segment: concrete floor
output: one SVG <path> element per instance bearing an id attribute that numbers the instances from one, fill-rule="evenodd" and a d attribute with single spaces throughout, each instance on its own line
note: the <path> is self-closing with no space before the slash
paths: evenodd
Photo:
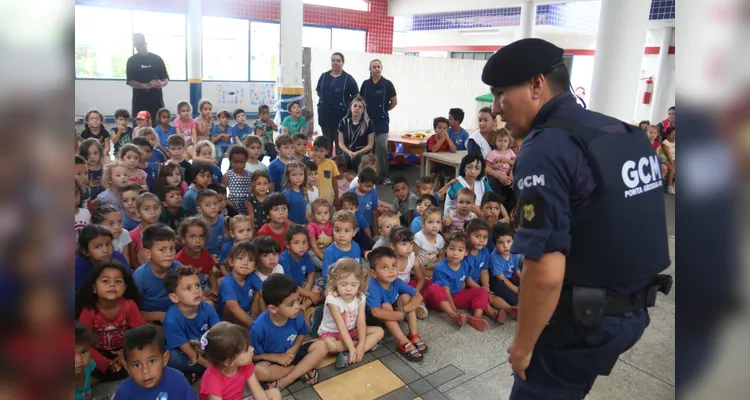
<path id="1" fill-rule="evenodd" d="M 429 345 L 429 352 L 421 363 L 408 362 L 396 352 L 394 339 L 386 339 L 385 345 L 375 352 L 367 355 L 362 362 L 342 370 L 334 370 L 331 357 L 320 364 L 321 382 L 311 388 L 299 382 L 284 390 L 284 399 L 306 400 L 311 399 L 444 399 L 463 400 L 472 398 L 487 400 L 508 398 L 513 382 L 506 352 L 515 332 L 515 322 L 510 320 L 503 325 L 493 324 L 484 332 L 478 332 L 468 327 L 458 329 L 438 313 L 432 312 L 419 326 L 425 342 Z M 651 324 L 635 347 L 622 356 L 610 376 L 599 378 L 587 399 L 605 400 L 661 400 L 674 399 L 675 333 L 675 288 L 668 296 L 660 295 L 656 307 L 650 309 Z M 670 254 L 674 260 L 675 240 L 675 196 L 665 195 Z M 420 174 L 417 166 L 395 167 L 389 172 L 392 178 L 399 175 L 406 176 L 409 182 L 414 182 Z M 392 203 L 393 195 L 390 187 L 377 187 L 380 201 Z M 102 395 L 114 387 L 95 389 L 95 395 Z M 675 275 L 674 261 L 667 272 Z"/>

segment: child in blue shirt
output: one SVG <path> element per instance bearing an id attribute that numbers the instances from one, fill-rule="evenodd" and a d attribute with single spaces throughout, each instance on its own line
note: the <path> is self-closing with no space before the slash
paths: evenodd
<path id="1" fill-rule="evenodd" d="M 191 169 L 193 180 L 192 184 L 188 190 L 185 193 L 183 197 L 183 207 L 188 215 L 197 215 L 197 193 L 207 188 L 208 184 L 212 182 L 212 165 L 200 162 L 192 163 Z"/>
<path id="2" fill-rule="evenodd" d="M 123 355 L 126 369 L 130 375 L 117 389 L 114 398 L 118 400 L 173 399 L 198 400 L 195 392 L 183 374 L 173 368 L 167 366 L 167 359 L 169 355 L 165 347 L 164 337 L 152 324 L 132 329 L 124 335 Z"/>
<path id="3" fill-rule="evenodd" d="M 292 135 L 294 152 L 293 155 L 294 160 L 301 162 L 305 165 L 308 161 L 312 161 L 310 157 L 306 155 L 308 142 L 307 135 L 303 133 L 296 133 Z"/>
<path id="4" fill-rule="evenodd" d="M 469 133 L 460 126 L 465 116 L 465 114 L 463 110 L 459 108 L 451 108 L 449 111 L 449 116 L 448 120 L 449 124 L 448 135 L 449 139 L 453 142 L 456 147 L 457 151 L 467 150 L 465 144 L 469 137 Z"/>
<path id="5" fill-rule="evenodd" d="M 91 399 L 91 375 L 96 367 L 95 361 L 91 359 L 89 349 L 95 344 L 96 338 L 85 326 L 77 322 L 75 324 L 75 373 L 74 377 L 75 383 L 75 399 L 80 400 Z"/>
<path id="6" fill-rule="evenodd" d="M 414 217 L 410 225 L 410 230 L 415 234 L 422 230 L 422 216 L 425 210 L 430 207 L 438 207 L 438 200 L 431 194 L 424 194 L 419 197 L 415 206 Z"/>
<path id="7" fill-rule="evenodd" d="M 157 176 L 158 178 L 159 163 L 153 162 L 149 160 L 154 152 L 154 150 L 151 144 L 145 137 L 140 136 L 133 139 L 132 144 L 136 145 L 143 153 L 138 165 L 139 169 L 145 172 L 146 176 L 146 182 L 150 192 L 154 192 L 155 188 L 154 187 Z M 149 129 L 151 128 L 144 128 L 144 130 Z"/>
<path id="8" fill-rule="evenodd" d="M 251 277 L 255 271 L 255 267 L 258 256 L 257 249 L 251 241 L 243 241 L 236 244 L 232 249 L 227 259 L 228 274 L 222 280 L 219 286 L 218 303 L 218 310 L 223 319 L 237 324 L 249 329 L 254 320 L 253 316 L 259 315 L 260 303 L 260 296 L 256 296 L 262 287 L 255 285 Z"/>
<path id="9" fill-rule="evenodd" d="M 488 322 L 481 317 L 489 306 L 487 289 L 480 287 L 467 288 L 466 282 L 469 278 L 463 260 L 468 252 L 469 244 L 469 238 L 462 232 L 458 232 L 451 236 L 446 246 L 446 257 L 436 264 L 433 273 L 433 284 L 429 286 L 425 292 L 425 303 L 432 309 L 444 312 L 460 327 L 467 323 L 475 329 L 481 331 L 485 330 L 488 326 Z M 470 309 L 474 312 L 469 316 L 458 311 L 459 308 Z"/>
<path id="10" fill-rule="evenodd" d="M 301 305 L 303 311 L 312 305 L 316 305 L 320 302 L 322 294 L 325 288 L 322 276 L 316 274 L 312 259 L 309 253 L 308 234 L 307 228 L 301 225 L 294 224 L 286 231 L 285 236 L 286 250 L 279 256 L 279 262 L 282 266 L 285 274 L 291 278 L 299 287 L 299 295 L 304 298 Z"/>
<path id="11" fill-rule="evenodd" d="M 398 342 L 397 348 L 408 361 L 420 362 L 428 349 L 418 332 L 418 323 L 416 310 L 422 303 L 422 295 L 398 277 L 397 253 L 390 247 L 378 247 L 370 252 L 369 257 L 370 272 L 373 279 L 369 284 L 366 302 L 366 322 L 368 326 L 385 326 Z M 408 321 L 409 333 L 408 337 L 401 329 L 400 322 L 404 320 Z"/>
<path id="12" fill-rule="evenodd" d="M 200 218 L 209 225 L 209 229 L 205 246 L 214 258 L 215 260 L 219 260 L 222 247 L 226 241 L 225 224 L 225 220 L 218 217 L 219 209 L 219 196 L 214 190 L 208 189 L 199 191 L 196 197 L 197 208 Z"/>
<path id="13" fill-rule="evenodd" d="M 371 226 L 377 233 L 378 201 L 377 191 L 373 188 L 374 184 L 377 179 L 377 173 L 372 168 L 366 168 L 358 174 L 359 181 L 357 187 L 349 190 L 358 196 L 358 209 L 364 216 L 369 226 Z"/>
<path id="14" fill-rule="evenodd" d="M 276 138 L 275 143 L 277 154 L 277 158 L 270 163 L 268 169 L 268 173 L 271 179 L 271 192 L 280 192 L 283 190 L 283 186 L 282 182 L 286 166 L 292 159 L 293 155 L 293 140 L 291 136 L 287 134 L 281 134 Z"/>
<path id="15" fill-rule="evenodd" d="M 216 146 L 216 158 L 217 162 L 221 162 L 227 149 L 231 146 L 231 139 L 229 123 L 229 119 L 231 118 L 231 114 L 226 110 L 222 110 L 217 113 L 218 124 L 214 124 L 211 128 L 210 133 L 209 132 L 211 142 Z"/>
<path id="16" fill-rule="evenodd" d="M 159 140 L 155 131 L 155 130 L 149 127 L 147 127 L 140 130 L 138 136 L 146 139 L 152 147 L 152 151 L 143 158 L 150 163 L 154 163 L 160 165 L 167 161 L 166 155 L 158 148 Z"/>
<path id="17" fill-rule="evenodd" d="M 176 130 L 174 126 L 171 125 L 171 114 L 169 110 L 165 108 L 157 110 L 157 119 L 158 125 L 153 129 L 158 136 L 158 143 L 154 145 L 155 148 L 161 151 L 166 155 L 169 151 L 165 150 L 168 148 L 168 140 L 169 136 L 176 134 Z"/>
<path id="18" fill-rule="evenodd" d="M 159 324 L 163 323 L 166 312 L 172 304 L 163 282 L 164 278 L 170 270 L 183 266 L 180 262 L 174 260 L 175 256 L 175 234 L 173 230 L 164 224 L 158 223 L 146 227 L 142 233 L 142 243 L 143 249 L 147 249 L 149 254 L 149 261 L 134 271 L 133 276 L 135 283 L 143 297 L 141 311 L 145 321 Z"/>
<path id="19" fill-rule="evenodd" d="M 322 275 L 324 279 L 327 279 L 329 268 L 338 260 L 345 257 L 349 257 L 361 262 L 361 251 L 357 243 L 352 241 L 356 230 L 356 222 L 353 212 L 342 210 L 335 213 L 332 220 L 332 228 L 334 239 L 333 243 L 326 249 L 322 262 Z"/>
<path id="20" fill-rule="evenodd" d="M 504 322 L 510 310 L 510 305 L 503 299 L 493 294 L 490 290 L 490 274 L 489 270 L 490 262 L 490 254 L 486 247 L 490 229 L 489 225 L 485 220 L 479 219 L 474 219 L 469 222 L 466 227 L 466 233 L 469 239 L 469 251 L 463 262 L 465 268 L 468 276 L 466 283 L 467 288 L 482 287 L 489 291 L 489 305 L 485 312 L 488 316 L 497 322 L 502 323 Z"/>
<path id="21" fill-rule="evenodd" d="M 252 360 L 256 363 L 255 372 L 260 382 L 269 382 L 268 387 L 282 390 L 299 379 L 311 386 L 319 381 L 319 373 L 315 366 L 329 353 L 324 341 L 310 341 L 303 344 L 308 328 L 300 311 L 298 285 L 290 278 L 283 274 L 273 274 L 264 281 L 262 287 L 262 298 L 269 309 L 258 316 L 251 328 L 252 346 L 255 352 Z"/>
<path id="22" fill-rule="evenodd" d="M 506 224 L 498 224 L 493 229 L 495 249 L 490 257 L 491 280 L 490 287 L 493 293 L 500 297 L 511 306 L 513 306 L 513 313 L 508 313 L 515 318 L 517 312 L 518 298 L 518 293 L 521 275 L 519 267 L 521 260 L 521 255 L 512 253 L 510 251 L 513 241 L 514 233 L 512 227 Z"/>
<path id="23" fill-rule="evenodd" d="M 252 134 L 250 126 L 246 124 L 246 112 L 242 109 L 235 109 L 232 114 L 236 124 L 231 127 L 230 132 L 231 139 L 233 144 L 243 144 L 246 138 Z"/>
<path id="24" fill-rule="evenodd" d="M 189 377 L 198 377 L 211 365 L 209 361 L 199 355 L 191 345 L 191 341 L 199 341 L 204 333 L 220 321 L 215 309 L 207 303 L 202 301 L 202 290 L 198 270 L 191 267 L 187 266 L 170 270 L 164 278 L 164 285 L 172 303 L 164 318 L 163 329 L 166 341 L 166 348 L 170 351 L 169 366 L 179 370 Z"/>
<path id="25" fill-rule="evenodd" d="M 340 210 L 349 211 L 354 214 L 356 232 L 353 239 L 362 251 L 367 252 L 371 250 L 375 243 L 372 238 L 372 231 L 369 224 L 361 211 L 358 210 L 359 204 L 359 200 L 357 194 L 353 192 L 346 192 L 341 196 L 340 203 L 341 205 Z"/>

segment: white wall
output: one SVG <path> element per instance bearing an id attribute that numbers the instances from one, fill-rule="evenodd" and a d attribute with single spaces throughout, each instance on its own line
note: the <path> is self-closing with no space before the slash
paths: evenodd
<path id="1" fill-rule="evenodd" d="M 347 52 L 344 70 L 353 75 L 359 85 L 369 77 L 369 62 L 376 57 L 383 62 L 383 76 L 393 82 L 398 96 L 398 106 L 390 112 L 391 121 L 390 128 L 392 132 L 400 131 L 431 130 L 433 117 L 443 116 L 447 118 L 449 109 L 455 107 L 462 108 L 466 114 L 463 127 L 467 129 L 476 129 L 478 108 L 474 97 L 487 93 L 488 89 L 481 81 L 481 72 L 485 62 L 483 61 L 449 59 Z M 330 50 L 321 51 L 313 49 L 311 66 L 312 86 L 314 88 L 321 74 L 330 69 Z M 318 97 L 314 94 L 314 102 L 317 103 Z"/>

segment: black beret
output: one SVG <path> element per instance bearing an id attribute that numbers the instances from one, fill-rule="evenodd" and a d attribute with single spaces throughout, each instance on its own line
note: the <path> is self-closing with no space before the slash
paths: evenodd
<path id="1" fill-rule="evenodd" d="M 521 83 L 549 70 L 553 67 L 563 62 L 563 49 L 558 47 L 551 43 L 537 38 L 529 38 L 516 41 L 503 47 L 490 57 L 485 66 L 482 73 L 482 81 L 492 87 L 509 87 Z"/>

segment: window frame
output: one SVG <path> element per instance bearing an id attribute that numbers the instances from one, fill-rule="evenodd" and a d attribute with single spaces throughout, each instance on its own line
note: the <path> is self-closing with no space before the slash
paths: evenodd
<path id="1" fill-rule="evenodd" d="M 131 34 L 130 32 L 131 41 L 130 48 L 132 52 L 131 56 L 137 54 L 132 43 L 132 37 L 135 33 L 133 26 L 133 11 L 150 12 L 168 14 L 174 14 L 183 15 L 185 18 L 184 30 L 185 44 L 185 63 L 184 67 L 185 73 L 185 79 L 174 79 L 170 76 L 169 81 L 182 82 L 188 82 L 189 78 L 187 65 L 188 67 L 187 30 L 187 15 L 188 14 L 176 11 L 159 11 L 140 7 L 126 8 L 113 7 L 101 4 L 93 3 L 79 3 L 77 0 L 74 7 L 81 7 L 105 9 L 127 12 L 130 16 L 130 20 Z M 114 81 L 123 81 L 127 82 L 127 76 L 124 78 L 109 78 L 87 77 L 81 77 L 75 76 L 74 80 Z"/>

